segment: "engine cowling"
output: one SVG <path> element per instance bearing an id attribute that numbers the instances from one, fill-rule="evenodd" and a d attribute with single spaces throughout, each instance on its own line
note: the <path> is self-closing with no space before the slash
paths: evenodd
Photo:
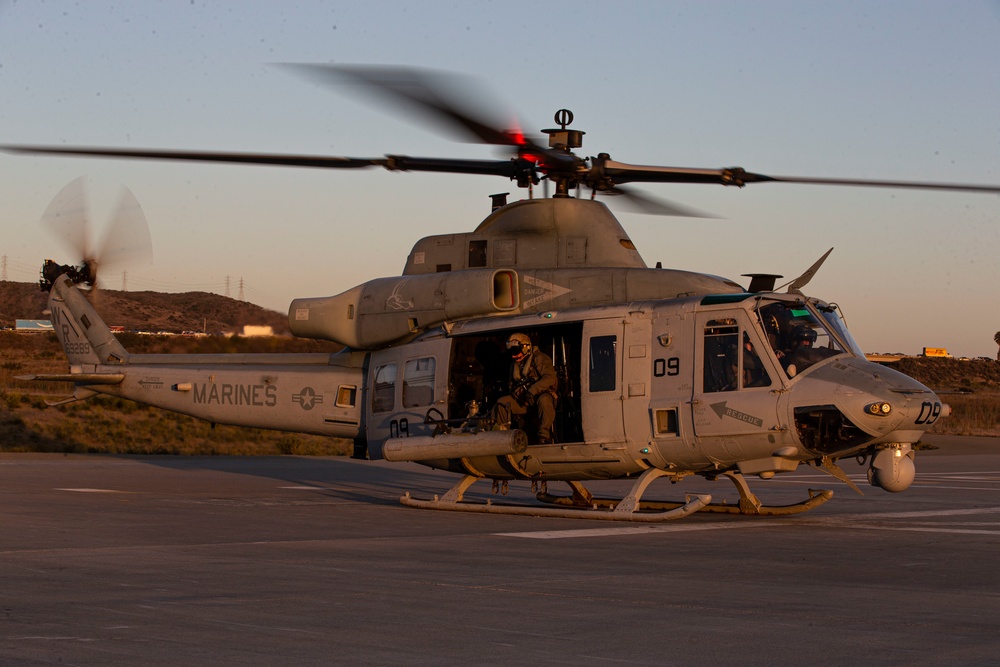
<path id="1" fill-rule="evenodd" d="M 293 299 L 289 308 L 289 324 L 294 336 L 334 341 L 354 349 L 369 349 L 393 343 L 446 321 L 516 310 L 520 304 L 517 273 L 511 270 L 484 269 L 376 279 L 335 296 Z"/>

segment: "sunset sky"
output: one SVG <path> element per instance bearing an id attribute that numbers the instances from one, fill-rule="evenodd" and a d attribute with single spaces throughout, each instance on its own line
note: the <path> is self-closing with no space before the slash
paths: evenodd
<path id="1" fill-rule="evenodd" d="M 582 155 L 605 152 L 621 162 L 709 168 L 739 166 L 765 174 L 1000 184 L 1000 3 L 995 1 L 777 2 L 356 2 L 16 2 L 0 0 L 0 143 L 242 151 L 376 157 L 389 153 L 433 157 L 496 158 L 489 146 L 467 144 L 342 89 L 322 86 L 274 65 L 278 63 L 374 63 L 450 70 L 476 76 L 500 115 L 517 119 L 529 133 L 553 126 L 553 112 L 569 107 L 586 136 Z M 471 230 L 489 213 L 490 194 L 510 190 L 514 199 L 528 194 L 495 177 L 34 157 L 0 153 L 0 246 L 10 280 L 35 281 L 42 258 L 77 261 L 38 224 L 52 197 L 74 178 L 87 176 L 94 226 L 100 231 L 124 185 L 136 196 L 149 222 L 156 261 L 128 268 L 128 289 L 224 291 L 227 275 L 233 297 L 242 277 L 246 299 L 283 312 L 294 297 L 332 295 L 372 278 L 399 274 L 412 244 L 421 236 Z M 739 278 L 749 272 L 798 275 L 832 246 L 835 250 L 805 292 L 839 304 L 855 337 L 866 351 L 918 353 L 923 346 L 948 348 L 955 355 L 996 357 L 993 334 L 1000 329 L 1000 195 L 761 184 L 740 190 L 711 186 L 647 185 L 645 192 L 720 216 L 713 219 L 643 216 L 611 206 L 648 263 Z M 105 277 L 109 287 L 120 287 L 121 274 Z"/>

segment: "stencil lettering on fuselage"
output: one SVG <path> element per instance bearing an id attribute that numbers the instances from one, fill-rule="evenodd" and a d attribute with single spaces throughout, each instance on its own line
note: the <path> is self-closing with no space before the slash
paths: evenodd
<path id="1" fill-rule="evenodd" d="M 262 407 L 274 407 L 277 403 L 277 386 L 261 384 L 200 383 L 193 386 L 193 399 L 195 404 L 211 404 Z"/>
<path id="2" fill-rule="evenodd" d="M 759 428 L 763 427 L 763 420 L 757 417 L 729 408 L 725 402 L 710 404 L 711 409 L 722 419 L 725 416 L 747 423 Z"/>

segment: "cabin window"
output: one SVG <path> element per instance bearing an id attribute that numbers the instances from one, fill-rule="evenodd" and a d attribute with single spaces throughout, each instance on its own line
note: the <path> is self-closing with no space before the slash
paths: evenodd
<path id="1" fill-rule="evenodd" d="M 744 331 L 743 336 L 743 350 L 741 375 L 743 388 L 769 387 L 771 384 L 771 379 L 748 334 Z"/>
<path id="2" fill-rule="evenodd" d="M 344 408 L 355 408 L 357 388 L 355 385 L 340 385 L 337 392 L 335 404 L 337 407 Z"/>
<path id="3" fill-rule="evenodd" d="M 616 387 L 616 356 L 617 336 L 613 335 L 591 337 L 590 343 L 589 390 L 593 392 L 615 391 Z"/>
<path id="4" fill-rule="evenodd" d="M 425 357 L 406 361 L 404 372 L 402 398 L 404 408 L 430 406 L 435 402 L 434 388 L 436 363 L 434 357 Z"/>
<path id="5" fill-rule="evenodd" d="M 704 362 L 703 389 L 706 393 L 711 392 L 733 391 L 737 389 L 738 354 L 739 344 L 739 326 L 734 318 L 723 318 L 707 321 L 704 332 Z"/>
<path id="6" fill-rule="evenodd" d="M 385 412 L 394 409 L 394 403 L 396 379 L 396 363 L 390 363 L 376 368 L 373 378 L 372 407 L 372 412 Z"/>

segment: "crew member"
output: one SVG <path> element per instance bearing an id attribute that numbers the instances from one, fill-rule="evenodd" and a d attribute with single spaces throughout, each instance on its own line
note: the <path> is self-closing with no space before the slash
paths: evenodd
<path id="1" fill-rule="evenodd" d="M 510 394 L 499 399 L 494 410 L 495 423 L 501 428 L 509 428 L 512 415 L 526 415 L 531 408 L 535 409 L 539 419 L 538 444 L 548 444 L 553 442 L 552 429 L 555 418 L 555 397 L 557 393 L 558 377 L 551 358 L 539 350 L 535 349 L 527 335 L 520 333 L 514 333 L 507 340 L 506 349 L 513 361 L 510 379 Z"/>
<path id="2" fill-rule="evenodd" d="M 781 361 L 789 377 L 794 377 L 797 373 L 801 372 L 822 360 L 838 353 L 837 351 L 829 348 L 820 348 L 814 347 L 818 337 L 815 329 L 803 324 L 795 326 L 792 333 L 793 348 L 782 357 Z"/>

